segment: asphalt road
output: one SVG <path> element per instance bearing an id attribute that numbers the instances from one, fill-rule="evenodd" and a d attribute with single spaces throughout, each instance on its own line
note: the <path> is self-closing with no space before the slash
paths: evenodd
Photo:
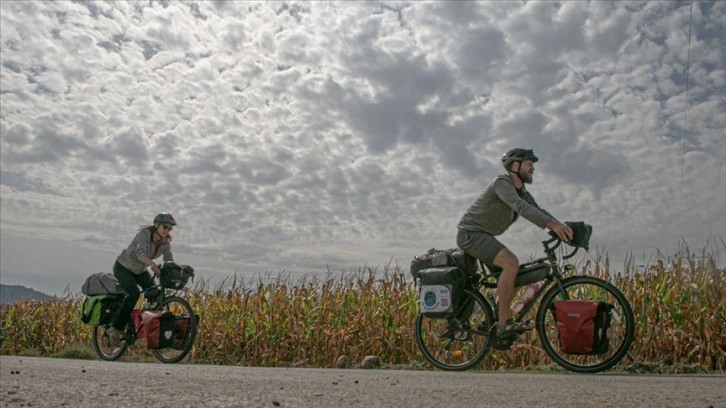
<path id="1" fill-rule="evenodd" d="M 112 362 L 8 356 L 0 356 L 0 407 L 25 407 L 302 407 L 330 408 L 347 407 L 537 407 L 669 407 L 726 408 L 726 375 L 600 375 L 488 372 L 457 372 L 398 370 L 263 368 L 179 364 Z"/>

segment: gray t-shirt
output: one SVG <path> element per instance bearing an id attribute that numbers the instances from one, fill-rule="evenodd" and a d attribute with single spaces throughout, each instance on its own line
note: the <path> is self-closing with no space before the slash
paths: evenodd
<path id="1" fill-rule="evenodd" d="M 458 229 L 483 232 L 493 236 L 501 235 L 516 221 L 519 215 L 530 221 L 541 228 L 544 228 L 546 223 L 555 217 L 539 207 L 532 196 L 523 186 L 518 190 L 516 189 L 511 175 L 503 174 L 495 178 L 492 182 L 477 198 L 464 214 L 458 224 Z"/>

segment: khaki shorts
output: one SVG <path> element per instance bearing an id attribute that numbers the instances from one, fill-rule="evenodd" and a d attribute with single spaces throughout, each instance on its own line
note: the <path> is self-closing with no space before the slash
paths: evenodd
<path id="1" fill-rule="evenodd" d="M 481 261 L 491 272 L 494 268 L 494 259 L 499 252 L 506 247 L 493 236 L 483 232 L 475 231 L 470 231 L 459 229 L 457 236 L 457 246 L 466 253 L 475 257 Z"/>

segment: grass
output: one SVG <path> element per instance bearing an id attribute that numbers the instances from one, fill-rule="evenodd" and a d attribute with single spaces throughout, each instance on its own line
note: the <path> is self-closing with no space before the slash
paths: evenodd
<path id="1" fill-rule="evenodd" d="M 339 356 L 347 356 L 354 366 L 368 355 L 379 356 L 383 368 L 423 369 L 428 367 L 416 348 L 411 327 L 418 311 L 417 294 L 406 269 L 389 265 L 380 270 L 367 268 L 333 277 L 330 271 L 324 279 L 306 277 L 295 281 L 283 274 L 274 280 L 246 282 L 236 275 L 212 288 L 207 282 L 198 282 L 186 292 L 186 297 L 201 317 L 198 336 L 193 350 L 184 362 L 195 364 L 294 367 L 335 367 Z M 621 271 L 615 271 L 607 256 L 596 254 L 577 263 L 577 273 L 601 277 L 621 288 L 631 303 L 636 316 L 636 334 L 630 352 L 615 370 L 626 372 L 680 373 L 724 372 L 726 366 L 726 271 L 716 268 L 717 251 L 694 254 L 685 246 L 680 252 L 669 256 L 658 255 L 651 265 L 638 269 L 630 256 Z M 80 322 L 81 296 L 66 295 L 61 298 L 43 302 L 0 305 L 0 354 L 27 355 L 87 359 L 96 358 L 91 345 L 89 327 Z M 557 371 L 539 345 L 535 335 L 523 337 L 514 349 L 504 353 L 490 353 L 478 367 L 484 370 L 525 370 Z M 128 350 L 125 361 L 154 361 L 153 356 L 139 343 Z"/>

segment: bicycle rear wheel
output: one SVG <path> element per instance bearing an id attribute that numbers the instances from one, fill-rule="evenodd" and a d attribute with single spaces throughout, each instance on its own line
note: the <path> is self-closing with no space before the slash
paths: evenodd
<path id="1" fill-rule="evenodd" d="M 158 349 L 153 349 L 152 352 L 157 359 L 165 363 L 176 363 L 180 361 L 191 351 L 197 332 L 197 318 L 188 302 L 183 298 L 176 296 L 170 296 L 165 298 L 157 310 L 165 311 L 173 314 L 175 318 L 175 324 L 173 332 L 173 343 L 170 347 Z"/>
<path id="2" fill-rule="evenodd" d="M 488 351 L 490 343 L 489 330 L 495 323 L 491 306 L 477 290 L 466 289 L 464 292 L 466 296 L 474 299 L 471 316 L 465 322 L 455 318 L 442 319 L 438 318 L 431 318 L 419 313 L 415 321 L 415 338 L 419 349 L 424 357 L 434 366 L 440 369 L 450 371 L 461 371 L 469 369 L 478 364 L 485 356 Z"/>
<path id="3" fill-rule="evenodd" d="M 110 327 L 110 323 L 105 325 L 96 325 L 91 328 L 91 336 L 95 351 L 100 358 L 106 361 L 114 361 L 120 358 L 124 353 L 128 347 L 127 343 L 123 340 L 118 347 L 111 346 L 108 335 L 106 333 L 107 328 Z"/>
<path id="4" fill-rule="evenodd" d="M 608 349 L 605 353 L 597 355 L 576 355 L 563 352 L 560 347 L 557 325 L 554 313 L 554 301 L 563 299 L 563 295 L 558 286 L 554 286 L 546 292 L 537 311 L 536 326 L 540 340 L 546 353 L 558 364 L 568 370 L 580 373 L 596 373 L 609 369 L 619 362 L 627 353 L 633 340 L 635 328 L 635 322 L 631 306 L 621 291 L 606 281 L 598 278 L 586 276 L 574 276 L 562 280 L 562 285 L 570 300 L 595 300 L 607 302 L 614 306 L 611 312 L 611 325 L 608 333 L 609 345 Z"/>

